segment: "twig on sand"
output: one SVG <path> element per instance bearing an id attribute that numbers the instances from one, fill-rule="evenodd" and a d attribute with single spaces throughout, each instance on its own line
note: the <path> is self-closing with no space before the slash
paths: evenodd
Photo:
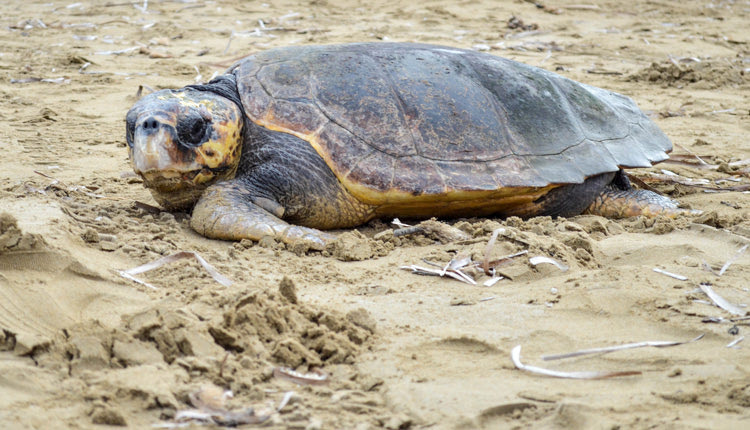
<path id="1" fill-rule="evenodd" d="M 676 144 L 676 146 L 688 153 L 702 165 L 704 166 L 708 166 L 710 165 L 699 156 L 682 145 Z M 670 154 L 670 158 L 674 157 Z"/>
<path id="2" fill-rule="evenodd" d="M 423 227 L 417 226 L 408 226 L 410 227 L 405 227 L 394 230 L 393 235 L 394 237 L 398 237 L 413 234 L 419 233 L 423 233 L 424 231 Z"/>

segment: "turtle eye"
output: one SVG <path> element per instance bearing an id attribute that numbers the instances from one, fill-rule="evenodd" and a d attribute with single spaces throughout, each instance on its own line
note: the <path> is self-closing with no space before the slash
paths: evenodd
<path id="1" fill-rule="evenodd" d="M 128 146 L 132 148 L 134 144 L 134 138 L 135 122 L 128 119 L 126 119 L 126 141 L 128 145 Z"/>
<path id="2" fill-rule="evenodd" d="M 206 132 L 208 123 L 199 113 L 190 113 L 180 120 L 177 127 L 178 135 L 181 143 L 191 146 L 198 146 L 203 142 Z"/>

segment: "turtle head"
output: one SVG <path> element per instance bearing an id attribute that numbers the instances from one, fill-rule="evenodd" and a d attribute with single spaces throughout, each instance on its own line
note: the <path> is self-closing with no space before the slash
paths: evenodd
<path id="1" fill-rule="evenodd" d="M 205 86 L 187 87 L 177 90 L 165 90 L 152 93 L 142 98 L 131 108 L 126 117 L 126 136 L 131 163 L 136 174 L 142 177 L 146 186 L 160 205 L 169 210 L 190 208 L 198 199 L 207 186 L 218 181 L 233 178 L 239 164 L 242 142 L 243 115 L 241 107 L 234 101 L 215 92 L 198 89 Z"/>

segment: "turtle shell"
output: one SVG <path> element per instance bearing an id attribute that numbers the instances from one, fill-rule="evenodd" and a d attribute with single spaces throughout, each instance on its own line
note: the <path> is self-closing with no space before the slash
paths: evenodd
<path id="1" fill-rule="evenodd" d="M 665 159 L 672 146 L 668 138 L 640 111 L 631 99 L 616 93 L 572 81 L 554 73 L 487 54 L 458 49 L 419 44 L 373 43 L 341 45 L 288 47 L 266 51 L 242 60 L 229 71 L 235 74 L 242 103 L 250 120 L 269 129 L 289 133 L 309 141 L 346 188 L 357 198 L 370 204 L 385 204 L 407 199 L 462 199 L 473 192 L 504 192 L 509 195 L 522 188 L 537 189 L 561 184 L 582 183 L 587 177 L 628 167 L 646 167 Z"/>

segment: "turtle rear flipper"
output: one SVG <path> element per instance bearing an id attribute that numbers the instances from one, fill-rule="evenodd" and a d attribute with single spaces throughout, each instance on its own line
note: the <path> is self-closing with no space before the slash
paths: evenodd
<path id="1" fill-rule="evenodd" d="M 664 216 L 673 218 L 680 214 L 690 214 L 701 213 L 699 211 L 680 209 L 677 202 L 652 191 L 633 188 L 624 172 L 619 171 L 612 182 L 605 187 L 584 212 L 586 214 L 592 214 L 612 218 L 624 218 L 642 215 L 649 217 Z"/>
<path id="2" fill-rule="evenodd" d="M 216 184 L 208 188 L 194 207 L 190 224 L 193 229 L 204 236 L 217 239 L 232 240 L 248 239 L 256 241 L 267 235 L 280 240 L 285 243 L 304 242 L 310 249 L 321 250 L 336 237 L 316 229 L 291 225 L 257 204 L 253 203 L 254 199 L 236 181 L 229 181 Z M 261 205 L 265 207 L 269 205 L 267 199 L 259 198 Z"/>
<path id="3" fill-rule="evenodd" d="M 586 214 L 598 215 L 610 218 L 625 218 L 642 215 L 649 217 L 664 216 L 673 218 L 680 214 L 695 213 L 692 211 L 678 208 L 677 202 L 651 191 L 636 189 L 623 190 L 612 187 L 607 187 L 584 212 Z"/>

